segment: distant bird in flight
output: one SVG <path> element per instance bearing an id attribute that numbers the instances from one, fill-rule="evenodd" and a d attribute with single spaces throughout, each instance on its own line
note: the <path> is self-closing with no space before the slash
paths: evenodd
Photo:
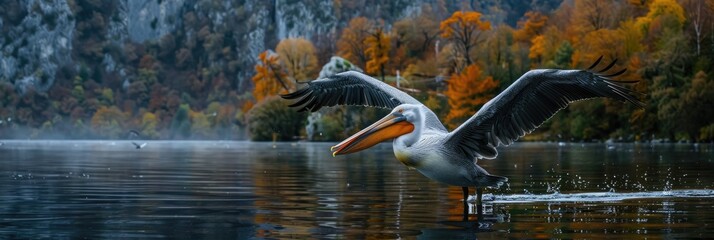
<path id="1" fill-rule="evenodd" d="M 146 147 L 148 143 L 146 142 L 139 144 L 135 142 L 132 141 L 132 143 L 136 148 L 137 149 L 141 149 L 145 147 L 145 145 Z"/>
<path id="2" fill-rule="evenodd" d="M 134 138 L 140 138 L 141 135 L 140 134 L 137 130 L 130 130 L 128 134 L 128 139 L 130 140 Z M 146 142 L 139 144 L 135 142 L 132 141 L 132 144 L 137 148 L 135 149 L 140 149 L 144 148 L 147 144 Z"/>
<path id="3" fill-rule="evenodd" d="M 505 90 L 485 104 L 478 112 L 450 133 L 431 110 L 409 95 L 385 83 L 358 72 L 351 71 L 308 82 L 306 87 L 281 97 L 295 101 L 289 107 L 299 107 L 299 111 L 318 111 L 322 106 L 357 105 L 393 109 L 387 116 L 332 147 L 333 156 L 357 152 L 389 139 L 393 139 L 393 150 L 397 159 L 407 167 L 415 169 L 428 178 L 450 185 L 462 186 L 464 201 L 464 221 L 468 220 L 467 202 L 469 187 L 475 187 L 477 194 L 477 214 L 482 214 L 482 187 L 498 187 L 508 181 L 506 177 L 491 175 L 477 164 L 478 158 L 492 159 L 497 157 L 496 147 L 509 145 L 526 134 L 531 132 L 561 109 L 565 108 L 571 102 L 598 97 L 605 97 L 628 102 L 642 108 L 644 104 L 636 98 L 634 91 L 621 86 L 617 82 L 630 83 L 638 81 L 615 81 L 609 78 L 621 75 L 626 69 L 610 74 L 605 73 L 615 65 L 615 61 L 598 71 L 591 71 L 602 61 L 602 56 L 587 70 L 538 69 L 527 72 Z"/>

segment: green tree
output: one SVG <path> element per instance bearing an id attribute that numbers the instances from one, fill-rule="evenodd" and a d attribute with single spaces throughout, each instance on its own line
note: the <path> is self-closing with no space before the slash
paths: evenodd
<path id="1" fill-rule="evenodd" d="M 171 133 L 170 134 L 171 138 L 175 138 L 177 135 L 182 138 L 187 138 L 191 136 L 191 124 L 189 114 L 190 109 L 188 104 L 181 104 L 175 114 L 171 123 L 170 129 Z"/>
<path id="2" fill-rule="evenodd" d="M 268 141 L 272 140 L 287 141 L 293 140 L 301 135 L 300 133 L 304 128 L 307 115 L 305 112 L 298 112 L 288 107 L 283 100 L 276 96 L 271 96 L 255 105 L 248 113 L 248 120 L 249 130 L 251 134 L 251 139 L 258 141 Z"/>
<path id="3" fill-rule="evenodd" d="M 574 50 L 572 46 L 568 41 L 564 41 L 556 51 L 554 58 L 550 67 L 565 69 L 570 67 L 571 63 L 572 56 L 574 52 Z"/>
<path id="4" fill-rule="evenodd" d="M 205 138 L 210 137 L 211 133 L 211 125 L 207 116 L 203 112 L 197 111 L 189 111 L 189 113 L 191 124 L 191 129 L 192 135 L 201 138 Z"/>
<path id="5" fill-rule="evenodd" d="M 681 94 L 679 104 L 677 104 L 677 120 L 679 120 L 679 128 L 686 133 L 692 141 L 701 140 L 708 140 L 699 138 L 701 132 L 705 132 L 705 127 L 714 124 L 714 99 L 714 80 L 709 78 L 706 73 L 699 71 L 694 77 L 691 82 L 687 84 Z"/>

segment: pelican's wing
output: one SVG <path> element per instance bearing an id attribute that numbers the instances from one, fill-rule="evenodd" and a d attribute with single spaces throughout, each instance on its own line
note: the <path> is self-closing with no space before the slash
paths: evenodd
<path id="1" fill-rule="evenodd" d="M 142 146 L 137 143 L 132 141 L 131 143 L 135 146 L 137 147 L 141 147 Z"/>
<path id="2" fill-rule="evenodd" d="M 347 71 L 329 77 L 308 82 L 306 87 L 289 94 L 281 95 L 286 100 L 298 100 L 289 106 L 292 107 L 300 107 L 299 111 L 303 111 L 307 110 L 313 112 L 318 110 L 324 106 L 328 107 L 338 105 L 355 105 L 388 108 L 393 108 L 404 103 L 417 104 L 422 104 L 409 95 L 385 83 L 364 74 L 354 71 Z"/>
<path id="3" fill-rule="evenodd" d="M 128 139 L 132 139 L 134 137 L 139 137 L 142 135 L 136 130 L 130 130 L 128 133 Z"/>
<path id="4" fill-rule="evenodd" d="M 473 116 L 462 125 L 449 134 L 446 141 L 447 146 L 470 157 L 481 158 L 495 158 L 497 154 L 496 147 L 501 144 L 509 145 L 521 137 L 535 129 L 561 109 L 565 108 L 570 102 L 598 97 L 606 97 L 629 102 L 639 107 L 644 107 L 643 103 L 635 96 L 636 92 L 619 85 L 609 78 L 623 74 L 625 69 L 609 75 L 602 74 L 614 65 L 614 62 L 598 72 L 593 72 L 582 70 L 532 70 L 526 73 L 504 91 L 488 102 Z M 599 59 L 590 69 L 599 63 Z"/>

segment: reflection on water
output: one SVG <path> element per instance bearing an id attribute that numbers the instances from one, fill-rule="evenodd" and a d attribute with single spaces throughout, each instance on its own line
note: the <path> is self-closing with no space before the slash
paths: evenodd
<path id="1" fill-rule="evenodd" d="M 461 222 L 461 188 L 438 184 L 403 166 L 394 159 L 390 144 L 383 144 L 365 152 L 333 158 L 326 143 L 180 142 L 150 142 L 146 148 L 138 150 L 129 142 L 121 141 L 5 141 L 0 150 L 0 238 L 181 238 L 246 238 L 251 237 L 284 238 L 450 238 L 507 237 L 519 238 L 550 237 L 564 238 L 623 237 L 704 237 L 714 234 L 714 175 L 714 146 L 627 144 L 622 145 L 521 143 L 502 149 L 498 160 L 480 160 L 480 164 L 494 174 L 509 177 L 509 184 L 501 189 L 487 191 L 484 216 L 478 224 L 476 215 L 471 215 L 472 222 Z"/>

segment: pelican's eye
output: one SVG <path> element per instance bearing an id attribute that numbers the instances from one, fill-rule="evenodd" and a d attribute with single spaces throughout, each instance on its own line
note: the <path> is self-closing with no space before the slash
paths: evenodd
<path id="1" fill-rule="evenodd" d="M 403 113 L 404 111 L 404 109 L 398 109 L 399 114 L 400 113 Z"/>

